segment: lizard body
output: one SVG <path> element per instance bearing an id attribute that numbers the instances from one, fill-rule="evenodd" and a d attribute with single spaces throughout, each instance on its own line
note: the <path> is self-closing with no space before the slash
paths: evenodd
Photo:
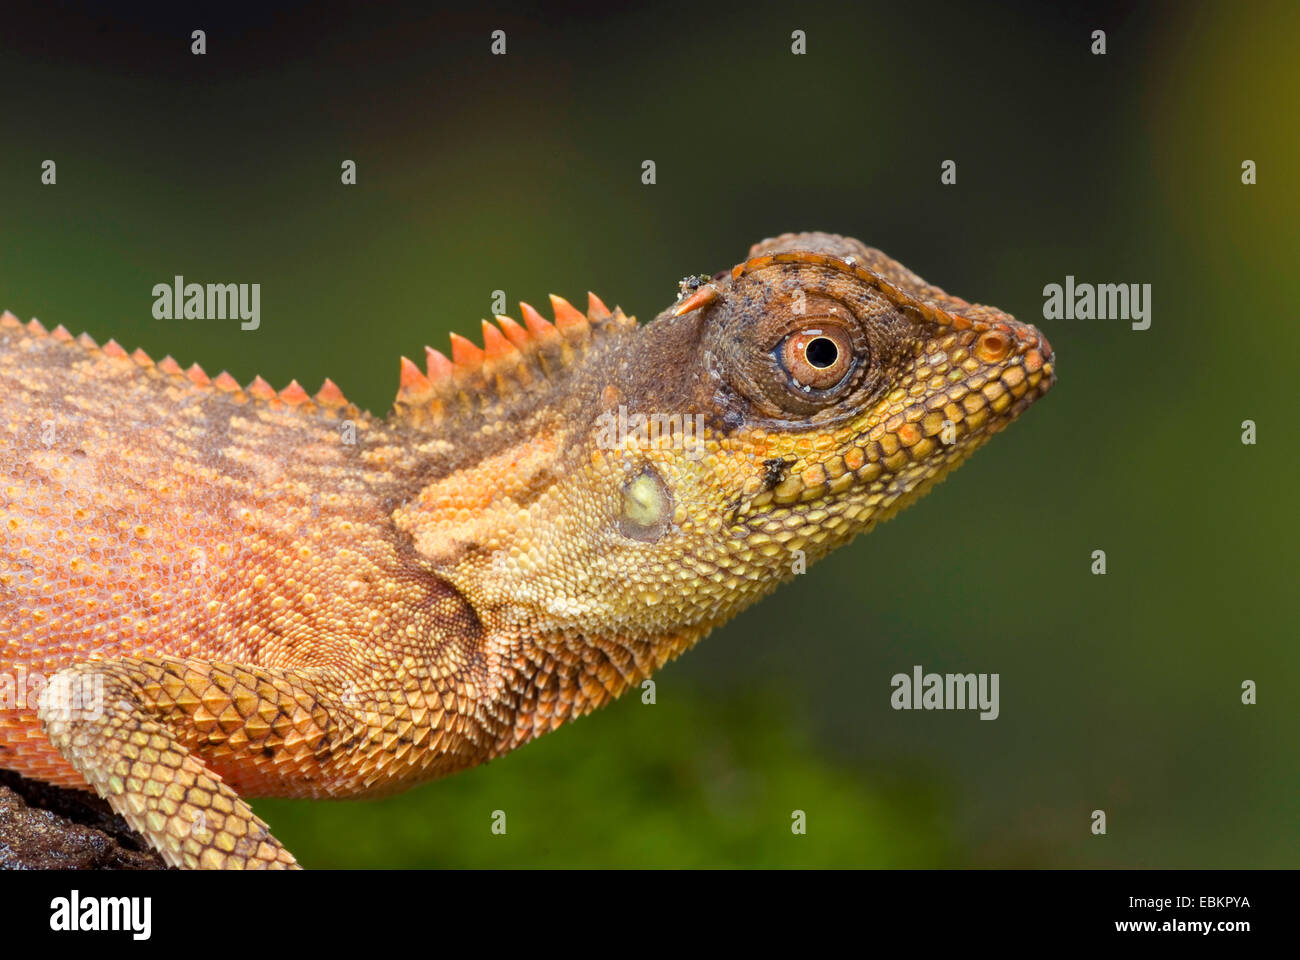
<path id="1" fill-rule="evenodd" d="M 616 697 L 792 574 L 797 550 L 811 562 L 910 503 L 1047 390 L 1055 378 L 1051 348 L 1034 327 L 944 293 L 859 241 L 826 234 L 791 234 L 758 244 L 735 270 L 685 284 L 678 302 L 644 327 L 591 295 L 587 315 L 554 297 L 554 325 L 523 304 L 523 321 L 483 322 L 483 348 L 453 334 L 451 359 L 430 349 L 424 372 L 403 358 L 397 403 L 386 420 L 356 410 L 330 381 L 312 398 L 295 383 L 277 394 L 259 378 L 248 386 L 65 332 L 0 320 L 0 663 L 10 690 L 0 714 L 0 766 L 52 784 L 95 789 L 174 866 L 296 866 L 241 796 L 357 797 L 387 793 L 494 758 Z"/>

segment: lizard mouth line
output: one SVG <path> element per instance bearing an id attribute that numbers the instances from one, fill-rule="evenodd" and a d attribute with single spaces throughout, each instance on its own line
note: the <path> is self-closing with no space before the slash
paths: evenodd
<path id="1" fill-rule="evenodd" d="M 888 421 L 887 429 L 867 435 L 828 460 L 791 471 L 775 485 L 751 498 L 733 518 L 734 522 L 769 510 L 784 517 L 818 510 L 843 495 L 858 501 L 872 513 L 878 508 L 890 516 L 917 497 L 1041 398 L 1055 383 L 1054 359 L 1045 341 L 1034 331 L 1021 341 L 1035 344 L 1012 357 L 995 375 L 963 383 L 956 399 L 939 408 L 926 401 L 911 404 Z M 954 432 L 945 439 L 947 429 Z"/>

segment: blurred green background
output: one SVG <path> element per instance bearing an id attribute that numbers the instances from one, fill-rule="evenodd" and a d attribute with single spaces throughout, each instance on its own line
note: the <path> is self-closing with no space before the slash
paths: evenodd
<path id="1" fill-rule="evenodd" d="M 593 290 L 646 320 L 671 303 L 681 276 L 731 266 L 759 238 L 802 228 L 854 234 L 952 292 L 1041 324 L 1057 352 L 1060 382 L 1049 397 L 923 501 L 728 625 L 658 676 L 657 705 L 631 697 L 492 764 L 389 800 L 345 803 L 258 801 L 257 809 L 306 866 L 1295 866 L 1300 842 L 1296 633 L 1298 276 L 1298 6 L 1282 3 L 1161 5 L 767 4 L 615 11 L 598 6 L 475 5 L 474 11 L 352 13 L 302 3 L 247 14 L 153 11 L 84 14 L 9 6 L 0 36 L 0 307 L 237 376 L 316 386 L 329 375 L 360 405 L 383 413 L 395 392 L 398 356 L 476 329 L 498 287 L 515 303 Z M 890 710 L 890 677 L 912 668 L 1001 674 L 1001 717 Z M 262 329 L 242 333 L 235 322 L 153 320 L 151 287 L 178 274 L 200 282 L 261 282 Z M 1044 284 L 1079 281 L 1151 283 L 1154 322 L 1142 333 L 1122 321 L 1041 321 Z M 190 30 L 207 30 L 207 55 L 190 55 Z M 507 31 L 507 55 L 489 55 L 491 30 Z M 1107 550 L 1108 575 L 1089 574 L 1092 550 Z M 340 185 L 342 160 L 357 161 L 358 186 Z M 1089 813 L 1106 810 L 1108 835 L 1091 835 Z M 1258 706 L 1239 703 L 1245 679 L 1259 683 Z M 940 162 L 957 161 L 957 185 L 940 185 Z M 57 186 L 39 184 L 44 159 L 57 161 Z M 1092 30 L 1106 30 L 1108 54 L 1090 55 Z M 808 835 L 790 833 L 792 810 L 807 811 Z M 1244 419 L 1258 422 L 1258 445 L 1239 442 Z M 807 55 L 791 55 L 792 30 L 807 31 Z M 508 834 L 490 833 L 492 811 L 507 811 Z M 1258 185 L 1240 183 L 1245 159 L 1258 164 Z M 657 162 L 657 184 L 640 183 L 644 159 Z"/>

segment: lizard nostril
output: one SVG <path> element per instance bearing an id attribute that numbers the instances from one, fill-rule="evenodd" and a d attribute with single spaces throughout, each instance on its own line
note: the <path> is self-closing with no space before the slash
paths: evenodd
<path id="1" fill-rule="evenodd" d="M 979 359 L 987 363 L 995 363 L 1004 359 L 1009 351 L 1011 342 L 1008 336 L 998 331 L 988 331 L 981 336 L 976 344 L 975 351 Z"/>

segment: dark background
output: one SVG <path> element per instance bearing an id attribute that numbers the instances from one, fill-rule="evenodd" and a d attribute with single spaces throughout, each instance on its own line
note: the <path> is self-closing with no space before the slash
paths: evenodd
<path id="1" fill-rule="evenodd" d="M 928 498 L 728 625 L 659 676 L 656 706 L 631 697 L 495 763 L 384 802 L 257 802 L 257 809 L 307 867 L 558 865 L 1135 866 L 1294 866 L 1297 858 L 1296 425 L 1299 11 L 1282 2 L 1146 5 L 801 4 L 655 7 L 483 5 L 433 12 L 268 4 L 258 12 L 0 8 L 0 308 L 218 371 L 314 388 L 328 375 L 360 406 L 386 411 L 396 388 L 397 359 L 458 330 L 475 337 L 493 289 L 538 304 L 552 291 L 577 301 L 589 287 L 646 320 L 673 300 L 680 276 L 732 266 L 758 238 L 805 228 L 854 234 L 952 292 L 1040 324 L 1058 353 L 1055 391 Z M 912 668 L 1001 674 L 1001 716 L 891 711 L 889 678 Z M 237 322 L 153 320 L 151 288 L 179 273 L 197 282 L 260 282 L 262 329 L 241 333 Z M 1153 323 L 1042 320 L 1043 288 L 1070 275 L 1082 281 L 1153 284 Z M 507 31 L 508 55 L 489 55 L 491 30 Z M 357 161 L 358 186 L 340 185 L 342 160 Z M 207 55 L 190 55 L 192 29 L 207 30 Z M 807 811 L 809 834 L 791 835 L 791 810 Z M 1107 551 L 1108 575 L 1090 574 L 1092 550 Z M 957 161 L 958 184 L 940 185 L 940 163 Z M 1259 683 L 1259 705 L 1240 704 L 1245 679 Z M 1092 30 L 1106 30 L 1108 54 L 1090 55 Z M 57 161 L 58 185 L 40 185 L 44 159 Z M 1108 835 L 1091 835 L 1089 814 L 1107 812 Z M 791 55 L 792 30 L 807 31 L 807 55 Z M 1258 423 L 1258 445 L 1239 442 L 1244 419 Z M 496 809 L 509 815 L 506 837 L 488 832 Z M 1245 159 L 1258 163 L 1258 185 L 1240 183 Z M 657 162 L 657 184 L 640 183 L 644 159 Z"/>

